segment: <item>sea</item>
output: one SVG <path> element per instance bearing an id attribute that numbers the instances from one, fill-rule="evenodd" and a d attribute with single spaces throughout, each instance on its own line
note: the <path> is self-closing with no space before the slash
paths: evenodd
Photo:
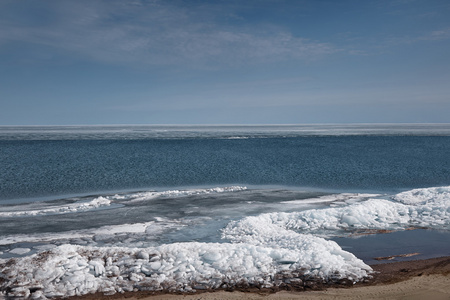
<path id="1" fill-rule="evenodd" d="M 450 124 L 327 124 L 322 125 L 156 125 L 60 126 L 0 126 L 0 263 L 3 279 L 0 283 L 0 296 L 46 298 L 72 296 L 95 292 L 112 293 L 137 290 L 163 290 L 189 292 L 246 283 L 267 286 L 279 284 L 276 275 L 301 271 L 302 275 L 330 280 L 334 278 L 348 278 L 355 281 L 370 275 L 370 265 L 382 262 L 436 257 L 450 255 Z"/>

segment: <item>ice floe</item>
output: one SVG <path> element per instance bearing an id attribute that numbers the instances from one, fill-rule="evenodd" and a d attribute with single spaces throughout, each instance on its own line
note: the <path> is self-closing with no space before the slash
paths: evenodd
<path id="1" fill-rule="evenodd" d="M 338 202 L 351 203 L 361 201 L 369 198 L 374 197 L 380 196 L 380 194 L 374 194 L 354 193 L 343 193 L 339 194 L 335 194 L 322 196 L 314 198 L 307 199 L 293 200 L 279 202 L 285 204 L 311 204 L 331 202 Z"/>
<path id="2" fill-rule="evenodd" d="M 224 230 L 224 234 L 238 230 L 244 231 L 256 228 L 267 228 L 275 225 L 279 230 L 286 229 L 328 237 L 337 235 L 350 234 L 355 230 L 368 229 L 388 229 L 399 230 L 411 227 L 426 227 L 444 229 L 450 227 L 450 187 L 418 189 L 401 193 L 393 196 L 393 200 L 383 199 L 370 199 L 344 206 L 305 210 L 298 212 L 275 212 L 246 217 L 238 221 L 231 222 Z"/>
<path id="3" fill-rule="evenodd" d="M 64 205 L 47 207 L 39 209 L 24 210 L 22 206 L 20 210 L 12 210 L 16 207 L 11 208 L 7 211 L 0 212 L 0 217 L 10 217 L 29 216 L 33 216 L 53 214 L 61 214 L 78 212 L 96 209 L 101 207 L 110 206 L 111 200 L 101 196 L 93 199 L 93 200 L 85 202 L 78 202 Z"/>
<path id="4" fill-rule="evenodd" d="M 126 195 L 116 195 L 113 199 L 122 200 L 127 200 L 127 202 L 144 201 L 150 200 L 161 197 L 186 196 L 187 196 L 218 193 L 235 192 L 247 190 L 247 187 L 243 186 L 231 186 L 227 187 L 219 187 L 203 189 L 196 189 L 178 190 L 156 191 L 152 191 L 131 193 Z"/>
<path id="5" fill-rule="evenodd" d="M 0 213 L 0 217 L 21 217 L 40 216 L 56 214 L 78 213 L 96 209 L 115 208 L 122 206 L 122 203 L 131 203 L 141 201 L 146 201 L 164 197 L 174 197 L 198 195 L 231 192 L 235 192 L 247 190 L 247 187 L 241 186 L 227 186 L 225 187 L 220 187 L 201 189 L 172 190 L 160 191 L 155 191 L 135 192 L 105 196 L 92 197 L 92 199 L 87 201 L 83 200 L 61 205 L 54 205 L 50 202 L 35 203 L 22 205 L 4 206 Z"/>
<path id="6" fill-rule="evenodd" d="M 393 196 L 393 199 L 399 202 L 410 205 L 441 205 L 450 202 L 450 187 L 434 187 L 430 188 L 415 189 L 403 192 Z"/>
<path id="7" fill-rule="evenodd" d="M 171 231 L 177 230 L 189 225 L 200 223 L 204 220 L 209 220 L 209 218 L 203 218 L 192 219 L 183 220 L 159 218 L 154 221 L 106 226 L 92 229 L 48 233 L 28 234 L 12 235 L 0 237 L 0 245 L 9 245 L 19 243 L 36 243 L 40 242 L 55 243 L 62 244 L 58 241 L 72 242 L 83 239 L 83 243 L 91 246 L 97 245 L 100 241 L 113 243 L 116 245 L 125 244 L 133 246 L 143 245 L 142 241 L 151 241 L 158 237 Z"/>

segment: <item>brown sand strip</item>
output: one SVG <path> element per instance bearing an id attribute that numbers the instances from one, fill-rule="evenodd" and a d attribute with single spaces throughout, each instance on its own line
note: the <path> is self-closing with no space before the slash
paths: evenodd
<path id="1" fill-rule="evenodd" d="M 372 266 L 375 272 L 373 278 L 354 285 L 341 284 L 328 286 L 318 286 L 321 290 L 311 291 L 307 288 L 305 292 L 287 286 L 285 291 L 276 291 L 272 289 L 262 290 L 254 288 L 231 291 L 213 291 L 191 294 L 170 294 L 146 292 L 133 292 L 108 296 L 100 294 L 93 294 L 80 297 L 71 297 L 70 300 L 82 299 L 86 300 L 95 299 L 119 299 L 170 300 L 187 300 L 202 299 L 206 300 L 229 299 L 308 299 L 314 300 L 321 299 L 403 299 L 450 300 L 450 257 L 443 257 L 424 260 L 409 261 L 380 264 Z"/>
<path id="2" fill-rule="evenodd" d="M 410 257 L 415 256 L 421 254 L 421 253 L 416 252 L 414 253 L 409 253 L 405 254 L 395 255 L 384 257 L 376 257 L 373 259 L 378 260 L 393 260 L 394 258 L 401 257 Z"/>
<path id="3" fill-rule="evenodd" d="M 387 284 L 401 281 L 425 275 L 439 275 L 450 276 L 450 257 L 442 257 L 440 258 L 435 258 L 424 260 L 416 260 L 373 265 L 372 267 L 377 273 L 375 274 L 373 279 L 369 280 L 368 285 Z"/>

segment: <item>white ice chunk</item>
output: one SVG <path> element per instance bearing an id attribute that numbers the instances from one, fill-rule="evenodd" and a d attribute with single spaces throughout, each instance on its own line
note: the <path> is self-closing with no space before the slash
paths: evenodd
<path id="1" fill-rule="evenodd" d="M 130 194 L 126 197 L 130 202 L 151 200 L 160 197 L 171 197 L 197 195 L 217 193 L 236 192 L 247 190 L 247 187 L 241 186 L 231 186 L 227 187 L 220 187 L 205 189 L 200 189 L 178 190 L 171 190 L 158 192 L 154 191 L 148 192 L 142 192 Z"/>
<path id="2" fill-rule="evenodd" d="M 104 197 L 99 197 L 87 202 L 78 202 L 70 204 L 59 206 L 53 206 L 40 209 L 22 210 L 17 211 L 13 210 L 0 212 L 0 217 L 8 217 L 29 216 L 33 216 L 53 214 L 60 214 L 71 213 L 90 210 L 106 206 L 110 206 L 111 200 Z"/>
<path id="3" fill-rule="evenodd" d="M 440 229 L 450 227 L 450 186 L 440 188 L 419 189 L 397 194 L 392 198 L 397 201 L 382 199 L 371 199 L 343 206 L 338 206 L 319 209 L 313 209 L 290 213 L 284 212 L 268 213 L 244 218 L 238 222 L 231 222 L 225 231 L 234 230 L 238 227 L 243 228 L 250 226 L 252 229 L 257 222 L 262 229 L 274 225 L 280 228 L 327 237 L 340 234 L 344 231 L 350 234 L 353 230 L 376 229 L 389 229 L 398 230 L 413 226 L 420 227 L 435 227 Z"/>
<path id="4" fill-rule="evenodd" d="M 8 252 L 14 254 L 21 255 L 25 254 L 31 251 L 31 249 L 29 248 L 16 248 L 12 249 Z"/>
<path id="5" fill-rule="evenodd" d="M 403 192 L 398 194 L 393 197 L 393 199 L 402 203 L 410 205 L 418 205 L 446 203 L 450 202 L 450 187 L 449 186 L 445 187 L 435 187 L 429 188 L 415 189 Z"/>
<path id="6" fill-rule="evenodd" d="M 352 193 L 343 193 L 339 194 L 335 194 L 322 196 L 313 198 L 294 200 L 285 201 L 279 202 L 285 204 L 311 204 L 342 201 L 349 202 L 355 202 L 374 197 L 380 196 L 380 194 L 376 194 Z"/>

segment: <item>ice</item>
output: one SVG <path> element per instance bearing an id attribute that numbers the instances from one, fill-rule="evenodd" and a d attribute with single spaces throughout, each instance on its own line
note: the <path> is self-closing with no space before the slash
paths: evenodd
<path id="1" fill-rule="evenodd" d="M 356 194 L 350 193 L 340 193 L 342 194 L 337 194 L 322 196 L 314 198 L 306 199 L 295 200 L 285 201 L 280 202 L 280 203 L 287 204 L 313 204 L 317 203 L 336 202 L 344 202 L 348 203 L 360 201 L 368 198 L 380 196 L 380 194 L 374 194 L 354 193 Z"/>
<path id="2" fill-rule="evenodd" d="M 82 239 L 91 244 L 96 243 L 93 241 L 108 240 L 116 240 L 124 236 L 128 238 L 136 237 L 136 240 L 140 239 L 144 235 L 150 235 L 155 236 L 163 234 L 169 231 L 184 227 L 187 224 L 197 221 L 195 220 L 186 220 L 186 221 L 159 219 L 161 220 L 139 223 L 134 223 L 117 225 L 105 226 L 93 229 L 69 231 L 58 233 L 26 234 L 5 236 L 0 238 L 0 245 L 9 245 L 24 242 L 54 242 L 59 240 L 78 239 Z"/>
<path id="3" fill-rule="evenodd" d="M 171 139 L 194 138 L 224 138 L 228 139 L 245 138 L 319 136 L 362 135 L 439 135 L 450 136 L 450 129 L 448 124 L 346 124 L 339 125 L 335 124 L 308 124 L 300 125 L 246 125 L 242 126 L 228 125 L 125 125 L 117 126 L 113 125 L 77 126 L 0 126 L 0 140 L 106 140 L 115 139 L 119 140 L 142 139 Z"/>
<path id="4" fill-rule="evenodd" d="M 46 207 L 46 208 L 30 210 L 6 211 L 0 212 L 0 217 L 7 217 L 30 216 L 35 216 L 53 214 L 59 214 L 72 213 L 96 209 L 100 207 L 110 206 L 111 200 L 104 197 L 99 197 L 87 202 L 80 202 L 59 206 Z"/>
<path id="5" fill-rule="evenodd" d="M 352 254 L 342 249 L 338 244 L 322 237 L 351 234 L 355 231 L 370 229 L 389 229 L 400 230 L 412 227 L 427 227 L 445 229 L 450 227 L 450 187 L 439 187 L 413 190 L 400 193 L 391 197 L 365 194 L 340 194 L 310 200 L 342 202 L 341 206 L 290 212 L 277 212 L 258 214 L 229 222 L 221 231 L 222 243 L 185 242 L 136 247 L 137 241 L 149 235 L 158 234 L 164 235 L 170 230 L 189 226 L 186 220 L 182 221 L 160 217 L 148 222 L 106 226 L 95 229 L 50 234 L 13 236 L 3 238 L 0 243 L 4 245 L 23 242 L 49 242 L 53 239 L 71 239 L 78 238 L 87 240 L 87 245 L 40 245 L 38 254 L 17 244 L 9 253 L 29 255 L 0 261 L 0 290 L 3 296 L 10 298 L 19 297 L 41 298 L 64 297 L 99 292 L 110 294 L 126 291 L 141 290 L 183 292 L 192 292 L 196 290 L 224 288 L 247 284 L 262 287 L 272 287 L 280 284 L 279 274 L 296 274 L 294 280 L 313 278 L 325 281 L 332 281 L 344 278 L 354 281 L 359 281 L 370 274 L 371 268 Z M 94 246 L 96 238 L 99 242 L 105 241 L 105 247 Z M 114 244 L 119 236 L 128 239 L 119 243 Z M 202 189 L 202 193 L 219 191 Z M 118 244 L 128 247 L 111 247 Z"/>
<path id="6" fill-rule="evenodd" d="M 353 230 L 378 229 L 386 229 L 399 230 L 411 227 L 426 227 L 444 229 L 450 227 L 450 187 L 436 188 L 419 189 L 401 193 L 391 197 L 397 201 L 385 199 L 370 199 L 344 206 L 319 209 L 313 209 L 290 213 L 284 212 L 269 213 L 246 217 L 237 222 L 231 222 L 224 231 L 243 230 L 247 227 L 253 228 L 257 222 L 261 228 L 267 228 L 275 225 L 278 231 L 286 229 L 328 237 L 339 235 L 351 234 Z"/>
<path id="7" fill-rule="evenodd" d="M 21 255 L 25 254 L 31 251 L 31 249 L 29 248 L 14 248 L 9 251 L 9 253 Z"/>
<path id="8" fill-rule="evenodd" d="M 412 205 L 438 205 L 441 203 L 450 201 L 450 187 L 434 187 L 430 188 L 415 189 L 403 192 L 396 195 L 392 198 L 395 200 L 402 203 Z"/>
<path id="9" fill-rule="evenodd" d="M 263 287 L 275 286 L 274 275 L 287 271 L 296 271 L 308 276 L 330 280 L 346 277 L 356 281 L 367 275 L 371 268 L 349 253 L 344 251 L 335 243 L 311 236 L 295 234 L 285 236 L 286 241 L 294 239 L 287 245 L 244 243 L 198 243 L 194 242 L 167 244 L 156 247 L 137 249 L 106 247 L 102 248 L 65 245 L 27 257 L 14 259 L 0 266 L 5 278 L 11 278 L 0 283 L 1 291 L 8 297 L 21 297 L 35 294 L 44 297 L 64 297 L 99 292 L 110 294 L 123 291 L 142 290 L 191 291 L 195 289 L 210 289 L 233 286 L 238 282 L 242 284 L 253 284 Z M 20 289 L 14 287 L 15 282 L 21 282 Z"/>
<path id="10" fill-rule="evenodd" d="M 226 186 L 224 187 L 220 187 L 200 189 L 173 190 L 159 191 L 135 192 L 124 194 L 118 194 L 111 196 L 101 196 L 95 197 L 91 200 L 87 201 L 80 201 L 73 203 L 61 205 L 56 205 L 44 206 L 46 202 L 40 203 L 3 207 L 0 213 L 0 217 L 18 217 L 41 216 L 55 214 L 62 214 L 83 212 L 95 209 L 116 208 L 123 205 L 119 203 L 146 201 L 163 197 L 173 197 L 197 195 L 218 193 L 235 192 L 247 190 L 247 187 L 241 186 Z"/>
<path id="11" fill-rule="evenodd" d="M 216 193 L 235 192 L 247 190 L 247 187 L 241 186 L 231 186 L 229 187 L 218 187 L 206 189 L 199 189 L 177 190 L 170 190 L 158 192 L 156 191 L 141 192 L 128 194 L 129 195 L 116 196 L 115 198 L 120 200 L 127 199 L 128 202 L 145 201 L 150 200 L 161 197 L 186 196 L 208 194 Z"/>

